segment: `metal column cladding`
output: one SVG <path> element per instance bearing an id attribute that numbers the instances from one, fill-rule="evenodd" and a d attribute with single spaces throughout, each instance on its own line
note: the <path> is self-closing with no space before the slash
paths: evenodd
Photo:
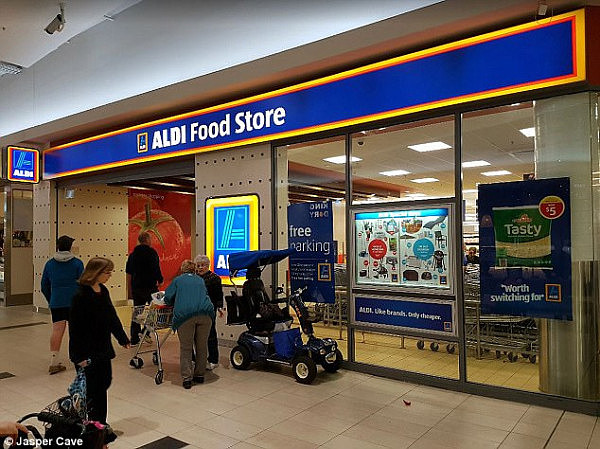
<path id="1" fill-rule="evenodd" d="M 584 10 L 482 35 L 403 56 L 267 93 L 201 110 L 140 125 L 51 148 L 44 153 L 44 178 L 48 179 L 114 167 L 300 135 L 461 103 L 585 80 L 585 65 Z"/>

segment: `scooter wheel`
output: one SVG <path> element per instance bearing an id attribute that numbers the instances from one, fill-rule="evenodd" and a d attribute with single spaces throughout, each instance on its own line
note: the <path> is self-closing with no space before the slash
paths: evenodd
<path id="1" fill-rule="evenodd" d="M 418 340 L 416 345 L 419 350 L 420 350 L 424 349 L 425 343 L 424 341 L 420 340 Z"/>
<path id="2" fill-rule="evenodd" d="M 155 377 L 155 381 L 156 385 L 160 385 L 163 381 L 163 372 L 164 371 L 160 370 L 156 373 Z"/>
<path id="3" fill-rule="evenodd" d="M 336 349 L 335 354 L 335 358 L 336 359 L 331 362 L 327 362 L 326 360 L 323 360 L 322 366 L 326 372 L 333 373 L 337 372 L 341 365 L 343 360 L 343 357 L 339 349 Z"/>
<path id="4" fill-rule="evenodd" d="M 158 355 L 156 351 L 154 351 L 152 357 L 152 361 L 154 365 L 158 365 Z"/>
<path id="5" fill-rule="evenodd" d="M 249 350 L 246 347 L 238 345 L 231 350 L 230 357 L 230 361 L 232 365 L 235 369 L 241 370 L 245 370 L 249 368 L 251 362 Z"/>
<path id="6" fill-rule="evenodd" d="M 142 358 L 136 356 L 130 360 L 130 366 L 134 367 L 136 369 L 140 369 L 142 368 L 144 363 Z"/>
<path id="7" fill-rule="evenodd" d="M 304 384 L 311 384 L 316 377 L 317 373 L 317 368 L 315 362 L 310 358 L 303 355 L 295 357 L 292 363 L 292 367 L 295 378 L 297 382 Z"/>

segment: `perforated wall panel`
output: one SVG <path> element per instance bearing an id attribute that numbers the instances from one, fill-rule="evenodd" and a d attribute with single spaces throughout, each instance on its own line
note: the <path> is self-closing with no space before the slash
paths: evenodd
<path id="1" fill-rule="evenodd" d="M 259 226 L 260 230 L 259 249 L 272 249 L 272 243 L 271 157 L 270 144 L 263 144 L 216 152 L 196 154 L 195 163 L 196 191 L 196 249 L 195 254 L 205 254 L 205 202 L 208 197 L 228 196 L 250 194 L 256 194 L 260 197 Z M 240 333 L 246 329 L 242 326 L 227 326 L 224 318 L 218 318 L 217 329 L 219 339 L 223 341 L 235 341 Z M 263 273 L 262 278 L 266 286 L 270 289 L 271 279 L 271 270 L 267 269 Z M 226 294 L 231 289 L 227 286 L 224 290 Z"/>
<path id="2" fill-rule="evenodd" d="M 62 187 L 58 192 L 58 231 L 59 235 L 67 234 L 76 239 L 73 245 L 73 252 L 86 264 L 91 258 L 99 256 L 111 259 L 115 265 L 115 271 L 107 285 L 110 291 L 113 302 L 126 301 L 125 266 L 127 258 L 128 220 L 127 211 L 128 205 L 126 188 L 97 185 L 87 185 L 73 188 L 74 198 L 66 198 Z"/>

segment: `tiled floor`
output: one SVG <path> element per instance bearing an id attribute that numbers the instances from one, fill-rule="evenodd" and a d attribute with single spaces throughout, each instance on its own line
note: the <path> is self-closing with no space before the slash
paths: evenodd
<path id="1" fill-rule="evenodd" d="M 257 367 L 243 373 L 227 367 L 227 350 L 223 348 L 221 365 L 207 377 L 207 383 L 183 390 L 178 373 L 178 343 L 174 337 L 164 346 L 165 382 L 159 386 L 154 384 L 155 368 L 147 356 L 144 368 L 139 371 L 129 368 L 130 351 L 118 349 L 118 358 L 113 362 L 114 378 L 109 394 L 109 421 L 121 435 L 110 448 L 170 447 L 167 436 L 197 448 L 276 449 L 314 448 L 319 447 L 331 449 L 420 448 L 600 448 L 600 425 L 595 417 L 463 394 L 345 371 L 332 375 L 321 372 L 314 385 L 306 386 L 295 383 L 289 369 L 276 367 L 264 368 Z M 30 326 L 0 329 L 0 372 L 7 371 L 15 376 L 0 380 L 0 420 L 15 419 L 27 413 L 39 410 L 63 394 L 74 375 L 73 368 L 53 376 L 47 375 L 49 324 L 37 324 Z M 16 322 L 23 324 L 47 321 L 47 316 L 34 314 L 21 309 L 0 309 L 0 327 Z"/>

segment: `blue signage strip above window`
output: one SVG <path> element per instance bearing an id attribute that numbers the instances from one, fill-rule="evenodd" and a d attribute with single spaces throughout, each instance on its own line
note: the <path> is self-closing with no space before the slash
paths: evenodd
<path id="1" fill-rule="evenodd" d="M 44 178 L 49 179 L 92 171 L 295 136 L 486 98 L 585 80 L 584 10 L 467 39 L 381 62 L 316 80 L 233 102 L 108 133 L 55 147 L 44 152 Z"/>
<path id="2" fill-rule="evenodd" d="M 7 179 L 14 182 L 39 183 L 39 164 L 40 156 L 38 150 L 13 146 L 9 146 L 7 149 Z"/>

